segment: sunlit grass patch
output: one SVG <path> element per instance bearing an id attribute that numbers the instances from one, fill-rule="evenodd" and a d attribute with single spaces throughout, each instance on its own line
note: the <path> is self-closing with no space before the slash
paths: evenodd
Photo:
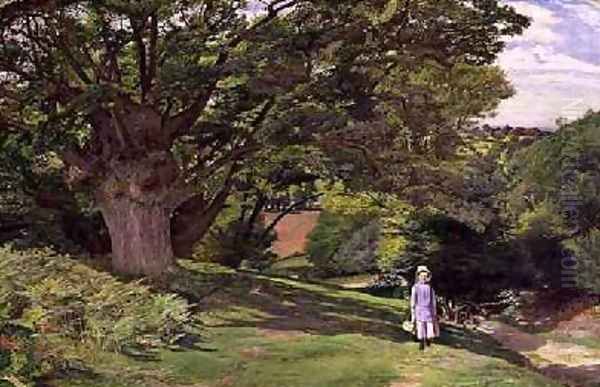
<path id="1" fill-rule="evenodd" d="M 594 336 L 577 337 L 563 333 L 548 332 L 539 335 L 549 340 L 564 343 L 568 343 L 590 348 L 600 350 L 600 337 Z"/>
<path id="2" fill-rule="evenodd" d="M 100 356 L 94 370 L 98 376 L 68 380 L 56 386 L 104 387 L 130 386 L 275 387 L 386 387 L 407 381 L 430 387 L 457 386 L 555 386 L 553 382 L 525 368 L 519 355 L 499 348 L 493 340 L 485 335 L 448 327 L 434 345 L 423 353 L 409 336 L 401 330 L 401 322 L 408 317 L 408 305 L 405 299 L 381 298 L 331 285 L 245 273 L 236 274 L 211 267 L 196 266 L 187 275 L 187 279 L 200 278 L 206 281 L 201 286 L 212 286 L 210 280 L 220 281 L 227 277 L 227 285 L 199 298 L 195 314 L 204 324 L 203 340 L 190 348 L 174 351 L 162 349 L 154 361 L 136 360 L 115 354 Z M 190 291 L 204 291 L 197 283 Z"/>
<path id="3" fill-rule="evenodd" d="M 359 274 L 357 275 L 339 277 L 327 279 L 325 282 L 341 286 L 347 288 L 363 288 L 370 284 L 374 278 L 374 275 L 370 274 Z"/>

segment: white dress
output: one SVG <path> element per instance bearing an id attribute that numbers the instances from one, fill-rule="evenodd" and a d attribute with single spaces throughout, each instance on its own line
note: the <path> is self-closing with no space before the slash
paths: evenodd
<path id="1" fill-rule="evenodd" d="M 416 335 L 419 340 L 435 338 L 439 336 L 439 326 L 437 321 L 436 304 L 436 299 L 434 290 L 428 283 L 416 283 L 411 290 L 411 313 L 416 325 Z"/>

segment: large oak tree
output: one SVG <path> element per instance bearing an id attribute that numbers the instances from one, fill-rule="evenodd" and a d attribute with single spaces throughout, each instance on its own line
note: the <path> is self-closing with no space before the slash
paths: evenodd
<path id="1" fill-rule="evenodd" d="M 258 155 L 264 156 L 281 145 L 306 144 L 321 146 L 328 152 L 351 148 L 367 152 L 370 142 L 352 133 L 357 123 L 375 119 L 381 97 L 377 90 L 381 80 L 397 68 L 416 69 L 428 60 L 450 68 L 458 60 L 474 65 L 487 65 L 503 47 L 503 37 L 521 32 L 528 20 L 494 0 L 449 1 L 373 0 L 273 0 L 258 2 L 218 0 L 25 0 L 0 2 L 0 126 L 7 131 L 26 131 L 38 138 L 39 152 L 54 152 L 64 162 L 65 176 L 73 190 L 91 187 L 96 205 L 101 211 L 111 236 L 114 270 L 124 274 L 158 276 L 208 230 L 232 189 L 237 174 Z M 387 142 L 395 131 L 385 130 Z"/>

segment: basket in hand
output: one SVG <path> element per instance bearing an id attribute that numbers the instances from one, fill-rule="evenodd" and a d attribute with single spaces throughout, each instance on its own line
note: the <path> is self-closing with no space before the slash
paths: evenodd
<path id="1" fill-rule="evenodd" d="M 407 332 L 413 334 L 415 334 L 416 328 L 416 326 L 414 322 L 410 320 L 407 320 L 402 323 L 402 329 Z"/>

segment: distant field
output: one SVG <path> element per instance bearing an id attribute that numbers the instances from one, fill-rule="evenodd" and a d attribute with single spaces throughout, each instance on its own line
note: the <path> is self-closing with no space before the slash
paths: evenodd
<path id="1" fill-rule="evenodd" d="M 280 257 L 288 257 L 297 254 L 301 254 L 305 252 L 308 241 L 307 237 L 317 224 L 320 215 L 320 211 L 300 211 L 302 212 L 288 214 L 279 221 L 275 227 L 277 238 L 273 245 L 273 251 Z M 262 216 L 264 220 L 265 224 L 270 224 L 280 213 L 263 213 Z"/>

